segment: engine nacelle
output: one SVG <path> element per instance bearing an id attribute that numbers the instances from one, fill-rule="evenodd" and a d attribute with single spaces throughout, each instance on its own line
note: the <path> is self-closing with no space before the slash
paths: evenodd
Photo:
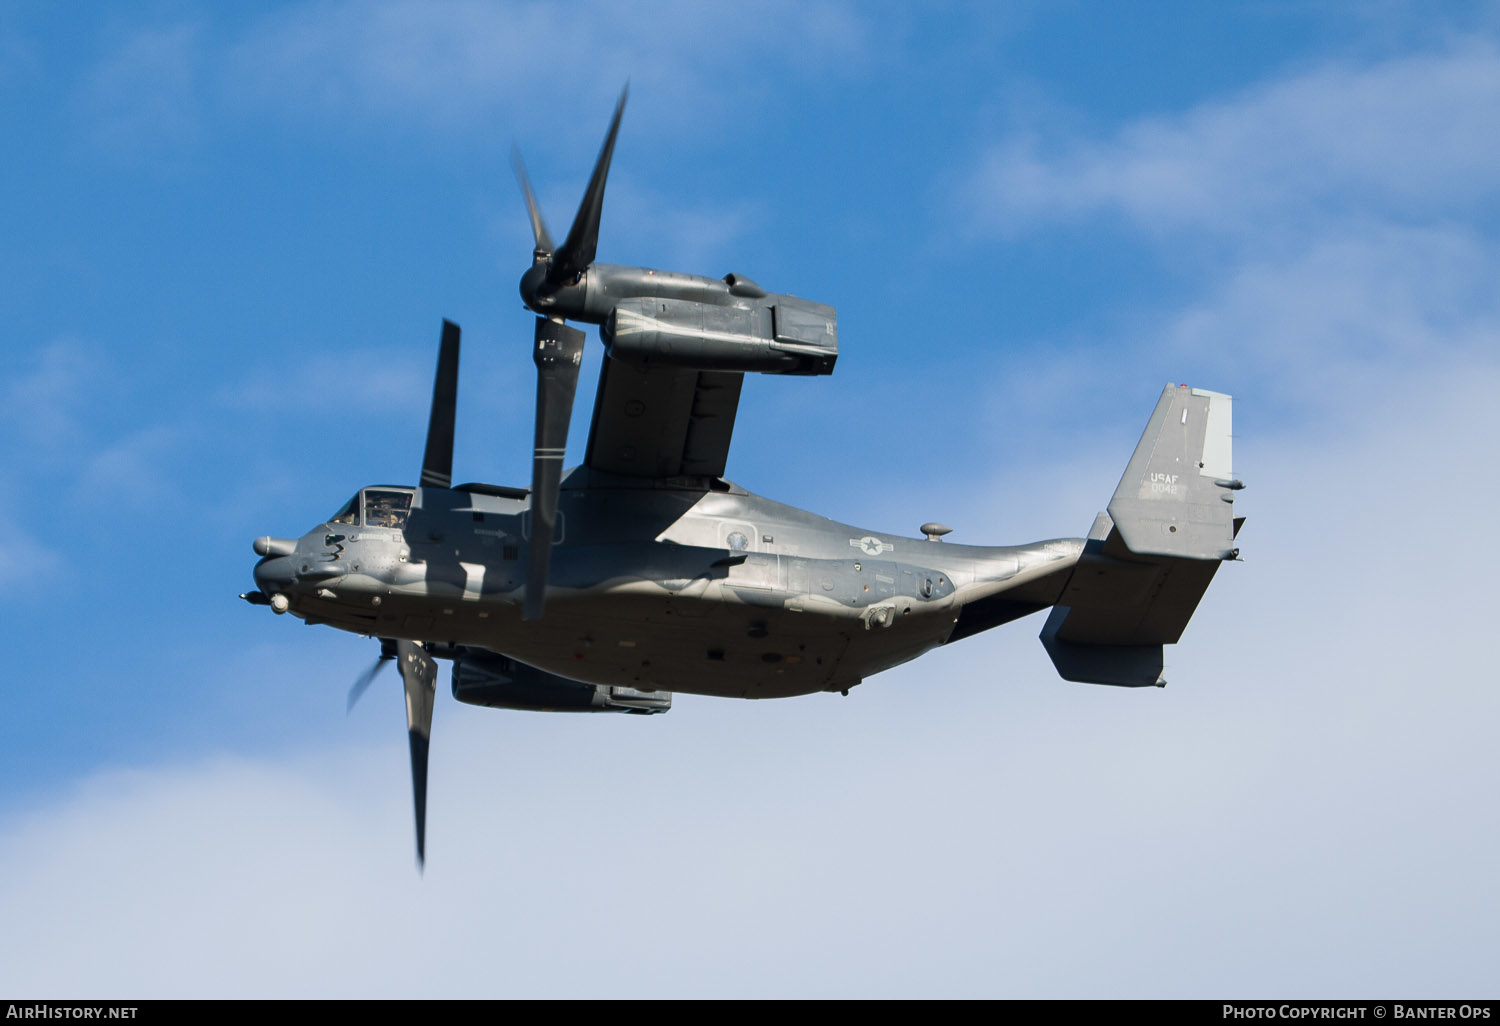
<path id="1" fill-rule="evenodd" d="M 452 693 L 457 700 L 474 705 L 521 710 L 568 712 L 628 712 L 642 714 L 667 712 L 671 704 L 671 692 L 641 691 L 630 687 L 587 684 L 549 673 L 500 655 L 471 649 L 453 659 Z"/>
<path id="2" fill-rule="evenodd" d="M 617 302 L 600 331 L 611 357 L 643 365 L 661 365 L 696 369 L 804 375 L 831 374 L 837 357 L 837 329 L 835 308 L 795 297 L 767 295 L 765 304 L 718 305 L 678 299 L 642 297 Z"/>

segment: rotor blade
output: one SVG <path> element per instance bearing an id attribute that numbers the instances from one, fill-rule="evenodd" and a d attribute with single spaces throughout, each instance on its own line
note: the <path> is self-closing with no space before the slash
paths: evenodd
<path id="1" fill-rule="evenodd" d="M 438 666 L 420 643 L 400 639 L 397 643 L 398 664 L 403 680 L 406 704 L 415 814 L 417 854 L 419 866 L 425 862 L 425 823 L 429 742 Z"/>
<path id="2" fill-rule="evenodd" d="M 351 711 L 386 663 L 396 658 L 397 654 L 395 639 L 381 638 L 381 654 L 377 657 L 377 661 L 356 681 L 349 691 L 346 710 L 346 714 Z"/>
<path id="3" fill-rule="evenodd" d="M 593 262 L 596 253 L 605 185 L 618 130 L 628 94 L 628 85 L 621 93 L 612 121 L 589 183 L 571 228 L 561 248 L 555 252 L 547 274 L 547 284 L 554 286 L 570 284 Z"/>
<path id="4" fill-rule="evenodd" d="M 519 147 L 513 145 L 511 156 L 512 167 L 523 193 L 532 225 L 536 252 L 540 254 L 552 254 L 554 245 L 533 192 Z"/>
<path id="5" fill-rule="evenodd" d="M 531 492 L 529 565 L 522 619 L 534 620 L 542 615 L 550 563 L 562 466 L 585 336 L 583 332 L 558 321 L 538 317 L 535 330 L 534 360 L 538 370 L 535 427 L 535 443 Z"/>
<path id="6" fill-rule="evenodd" d="M 440 349 L 435 377 L 426 448 L 420 480 L 421 486 L 447 489 L 451 487 L 460 337 L 460 327 L 445 319 L 442 327 Z"/>
<path id="7" fill-rule="evenodd" d="M 348 694 L 346 713 L 351 712 L 355 705 L 363 695 L 385 664 L 386 660 L 382 656 L 352 685 Z"/>

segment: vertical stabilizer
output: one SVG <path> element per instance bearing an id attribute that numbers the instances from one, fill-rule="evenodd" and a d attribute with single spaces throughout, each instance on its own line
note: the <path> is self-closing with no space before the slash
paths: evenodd
<path id="1" fill-rule="evenodd" d="M 1233 500 L 1242 483 L 1232 477 L 1231 396 L 1169 384 L 1162 394 L 1105 514 L 1098 516 L 1083 551 L 1040 635 L 1061 676 L 1072 681 L 1132 687 L 1163 685 L 1164 645 L 1177 642 L 1221 562 L 1238 556 Z"/>
<path id="2" fill-rule="evenodd" d="M 1233 496 L 1242 485 L 1232 475 L 1232 397 L 1207 390 L 1168 385 L 1107 509 L 1126 547 L 1135 554 L 1218 560 L 1234 558 Z"/>

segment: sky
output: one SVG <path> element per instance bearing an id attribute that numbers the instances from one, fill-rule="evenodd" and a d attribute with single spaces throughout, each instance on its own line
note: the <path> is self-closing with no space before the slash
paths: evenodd
<path id="1" fill-rule="evenodd" d="M 7 655 L 0 734 L 0 993 L 33 997 L 1495 997 L 1500 950 L 1498 698 L 1490 632 L 1500 560 L 1487 533 L 1500 494 L 1491 457 L 1500 429 L 1500 15 L 1470 3 L 570 3 L 45 4 L 0 6 L 0 459 L 12 499 L 0 509 L 0 633 Z M 680 695 L 665 717 L 552 716 L 463 707 L 441 691 L 434 721 L 426 873 L 414 869 L 402 700 L 390 673 L 346 716 L 344 697 L 377 645 L 247 605 L 256 535 L 299 536 L 365 484 L 416 479 L 441 318 L 464 327 L 455 475 L 524 485 L 532 421 L 531 321 L 515 289 L 533 243 L 507 155 L 518 143 L 555 234 L 569 223 L 620 89 L 631 89 L 605 202 L 599 259 L 715 275 L 731 272 L 838 307 L 841 357 L 833 377 L 747 380 L 727 475 L 754 492 L 889 534 L 939 519 L 958 543 L 1003 544 L 1084 533 L 1107 501 L 1166 381 L 1233 393 L 1243 562 L 1224 565 L 1166 667 L 1168 688 L 1133 691 L 1061 682 L 1036 638 L 1037 616 L 942 649 L 838 694 L 754 703 Z M 580 459 L 601 346 L 590 340 L 569 453 Z"/>

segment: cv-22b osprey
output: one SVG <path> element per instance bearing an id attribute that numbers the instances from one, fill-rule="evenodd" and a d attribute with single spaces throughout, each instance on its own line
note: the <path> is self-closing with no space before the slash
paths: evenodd
<path id="1" fill-rule="evenodd" d="M 518 710 L 653 713 L 668 711 L 673 691 L 743 699 L 848 691 L 863 679 L 941 646 L 1050 607 L 1040 638 L 1062 677 L 1074 681 L 1132 687 L 1163 685 L 1163 645 L 1176 643 L 1221 562 L 1237 558 L 1230 396 L 1171 384 L 1164 390 L 1110 503 L 1086 536 L 991 548 L 943 542 L 948 527 L 929 522 L 918 539 L 852 527 L 749 493 L 723 477 L 744 374 L 830 374 L 838 354 L 833 307 L 768 291 L 741 275 L 719 279 L 594 262 L 605 183 L 624 105 L 623 95 L 566 241 L 554 246 L 517 155 L 516 162 L 537 245 L 519 289 L 536 320 L 533 353 L 538 372 L 532 487 L 451 483 L 460 329 L 444 321 L 425 454 L 417 487 L 369 485 L 300 539 L 260 537 L 250 602 L 381 641 L 381 658 L 350 690 L 350 707 L 386 660 L 396 660 L 406 691 L 419 861 L 424 857 L 427 752 L 439 659 L 452 660 L 451 693 L 465 703 Z M 584 337 L 568 320 L 598 324 L 605 349 L 584 463 L 563 476 L 562 463 Z"/>

